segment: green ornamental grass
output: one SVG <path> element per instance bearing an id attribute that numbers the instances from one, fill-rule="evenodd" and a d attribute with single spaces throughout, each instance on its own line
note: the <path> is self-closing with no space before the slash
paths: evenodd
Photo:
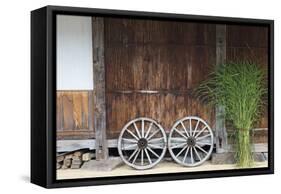
<path id="1" fill-rule="evenodd" d="M 251 150 L 251 145 L 250 130 L 254 127 L 254 123 L 260 118 L 261 113 L 264 102 L 263 98 L 266 93 L 266 85 L 265 72 L 255 63 L 242 61 L 244 62 L 234 62 L 222 64 L 216 67 L 214 71 L 210 74 L 209 78 L 200 84 L 196 91 L 200 99 L 216 106 L 223 106 L 225 109 L 226 119 L 234 126 L 236 133 L 236 158 L 238 166 L 245 167 L 250 167 L 253 163 L 253 158 Z"/>

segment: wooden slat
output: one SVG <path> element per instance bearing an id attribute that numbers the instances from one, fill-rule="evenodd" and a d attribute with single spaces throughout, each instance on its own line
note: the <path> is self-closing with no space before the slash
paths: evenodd
<path id="1" fill-rule="evenodd" d="M 56 123 L 57 131 L 59 131 L 63 130 L 63 111 L 62 98 L 60 93 L 58 93 L 57 96 L 56 108 L 57 112 Z"/>
<path id="2" fill-rule="evenodd" d="M 106 137 L 106 117 L 105 94 L 105 76 L 104 53 L 104 25 L 103 18 L 97 17 L 92 17 L 93 49 L 93 75 L 94 81 L 93 79 L 94 91 L 93 97 L 94 103 L 94 125 L 96 142 L 95 146 L 96 150 L 96 160 L 104 160 L 108 158 L 108 151 Z"/>
<path id="3" fill-rule="evenodd" d="M 94 104 L 93 95 L 93 91 L 90 91 L 88 94 L 88 111 L 89 115 L 88 119 L 89 117 L 88 124 L 89 130 L 94 131 L 94 122 L 93 107 L 94 109 L 93 102 Z"/>
<path id="4" fill-rule="evenodd" d="M 75 129 L 74 118 L 73 102 L 73 98 L 72 95 L 66 95 L 62 94 L 62 98 L 63 112 L 63 129 L 70 129 L 74 130 Z"/>

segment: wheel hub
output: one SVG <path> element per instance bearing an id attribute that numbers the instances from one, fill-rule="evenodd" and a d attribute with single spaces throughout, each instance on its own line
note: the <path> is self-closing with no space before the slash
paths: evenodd
<path id="1" fill-rule="evenodd" d="M 138 141 L 138 145 L 139 149 L 145 149 L 147 147 L 148 141 L 144 138 L 140 138 Z"/>
<path id="2" fill-rule="evenodd" d="M 196 139 L 193 137 L 188 137 L 187 140 L 187 145 L 191 147 L 195 146 L 196 142 Z"/>

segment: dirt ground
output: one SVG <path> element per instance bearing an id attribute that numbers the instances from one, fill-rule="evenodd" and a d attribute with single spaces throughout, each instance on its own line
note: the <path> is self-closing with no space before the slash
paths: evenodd
<path id="1" fill-rule="evenodd" d="M 231 164 L 216 165 L 212 164 L 208 161 L 201 165 L 202 166 L 192 167 L 183 167 L 172 161 L 161 161 L 158 165 L 151 169 L 145 170 L 136 170 L 124 164 L 123 164 L 111 171 L 95 171 L 87 169 L 69 169 L 63 170 L 61 169 L 57 170 L 57 180 L 68 179 L 88 178 L 99 177 L 122 176 L 131 175 L 155 174 L 168 173 L 184 172 L 203 171 L 221 170 L 238 169 L 235 165 Z M 267 167 L 269 163 L 265 162 L 260 162 L 254 164 L 256 165 L 252 168 L 258 168 Z"/>

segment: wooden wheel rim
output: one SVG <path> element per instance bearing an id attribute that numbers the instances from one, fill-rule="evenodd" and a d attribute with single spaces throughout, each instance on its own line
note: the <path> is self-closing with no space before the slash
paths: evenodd
<path id="1" fill-rule="evenodd" d="M 175 161 L 181 165 L 191 167 L 200 165 L 206 161 L 211 156 L 214 142 L 214 138 L 212 130 L 206 122 L 202 119 L 198 117 L 194 116 L 188 116 L 190 117 L 185 117 L 175 122 L 170 132 L 168 140 L 168 147 L 170 154 Z M 173 139 L 180 139 L 183 141 L 177 144 L 173 142 Z M 189 121 L 189 125 L 191 122 L 191 130 L 190 126 L 185 126 L 184 122 Z M 183 131 L 178 130 L 177 127 L 181 124 Z M 174 150 L 176 148 L 180 148 L 179 152 L 176 153 Z M 193 126 L 192 121 L 196 122 L 196 126 Z M 180 137 L 173 137 L 177 133 Z M 199 129 L 198 128 L 199 126 L 203 126 Z M 205 133 L 207 135 L 201 135 Z M 184 158 L 180 158 L 181 155 Z M 197 158 L 200 161 L 196 161 Z M 207 148 L 205 151 L 205 146 Z"/>
<path id="2" fill-rule="evenodd" d="M 132 120 L 127 123 L 123 128 L 119 136 L 118 141 L 118 152 L 121 158 L 127 165 L 139 170 L 142 170 L 151 168 L 158 164 L 163 158 L 166 152 L 167 143 L 167 139 L 166 134 L 162 126 L 152 119 L 144 117 L 140 117 Z M 131 134 L 132 139 L 136 140 L 136 142 L 131 141 L 131 145 L 135 145 L 136 148 L 133 148 L 134 152 L 127 156 L 123 152 L 127 150 L 124 148 L 124 139 L 124 135 L 129 127 L 133 125 L 138 122 L 141 122 L 141 128 L 138 132 Z M 161 139 L 159 145 L 152 143 L 152 142 L 158 139 L 154 137 L 157 134 L 162 136 L 159 139 Z M 141 164 L 135 164 L 136 160 L 135 157 L 138 158 L 140 154 L 141 160 Z M 142 123 L 149 123 L 149 127 L 145 129 L 144 125 Z M 162 153 L 157 154 L 154 149 L 160 149 Z M 158 131 L 152 132 L 152 128 Z M 157 159 L 152 160 L 153 155 Z M 145 141 L 147 141 L 147 145 L 145 145 Z M 140 139 L 144 140 L 141 143 Z M 147 161 L 144 160 L 146 156 Z M 141 147 L 144 146 L 145 148 Z"/>

